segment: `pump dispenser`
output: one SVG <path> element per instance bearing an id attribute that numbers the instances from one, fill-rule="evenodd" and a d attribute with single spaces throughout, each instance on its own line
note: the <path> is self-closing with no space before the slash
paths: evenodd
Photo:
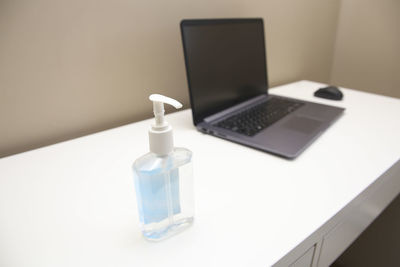
<path id="1" fill-rule="evenodd" d="M 149 137 L 150 151 L 158 155 L 167 155 L 173 151 L 173 131 L 171 126 L 165 121 L 164 114 L 165 112 L 164 107 L 164 103 L 169 104 L 173 106 L 177 109 L 181 108 L 182 104 L 175 100 L 171 98 L 162 95 L 156 94 L 152 94 L 149 98 L 153 103 L 153 110 L 155 118 L 155 122 L 149 131 Z"/>
<path id="2" fill-rule="evenodd" d="M 174 147 L 172 126 L 165 120 L 164 113 L 164 104 L 169 104 L 178 109 L 182 107 L 182 104 L 171 98 L 157 94 L 152 94 L 149 98 L 153 103 L 153 108 L 155 119 L 149 130 L 149 144 L 150 152 L 139 158 L 133 163 L 133 170 L 137 202 L 141 229 L 145 238 L 156 241 L 163 239 L 181 231 L 192 224 L 194 212 L 193 180 L 192 171 L 192 152 L 187 149 Z"/>

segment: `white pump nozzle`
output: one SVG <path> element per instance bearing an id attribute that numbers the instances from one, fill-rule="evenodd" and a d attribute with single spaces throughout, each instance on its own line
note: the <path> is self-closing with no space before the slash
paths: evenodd
<path id="1" fill-rule="evenodd" d="M 169 104 L 173 106 L 177 109 L 181 108 L 182 104 L 176 100 L 159 94 L 153 94 L 149 96 L 149 100 L 153 101 L 153 110 L 155 117 L 155 128 L 163 128 L 167 126 L 164 120 L 164 111 L 165 113 L 164 107 L 164 103 Z"/>
<path id="2" fill-rule="evenodd" d="M 153 94 L 149 96 L 149 99 L 154 102 L 162 103 L 166 103 L 171 105 L 178 109 L 182 107 L 182 104 L 176 100 L 169 97 L 164 96 L 159 94 Z"/>
<path id="3" fill-rule="evenodd" d="M 153 101 L 153 110 L 155 118 L 155 124 L 153 124 L 149 132 L 150 151 L 160 155 L 165 155 L 169 153 L 173 150 L 173 143 L 172 128 L 164 119 L 164 104 L 169 104 L 173 106 L 177 109 L 181 108 L 182 104 L 174 99 L 158 94 L 153 94 L 149 96 L 149 100 Z"/>

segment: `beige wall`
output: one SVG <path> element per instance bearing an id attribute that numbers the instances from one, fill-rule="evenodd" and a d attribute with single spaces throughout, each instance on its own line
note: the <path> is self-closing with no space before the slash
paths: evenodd
<path id="1" fill-rule="evenodd" d="M 400 0 L 350 0 L 348 1 L 342 1 L 341 6 L 335 50 L 334 62 L 332 70 L 331 81 L 332 83 L 352 88 L 396 97 L 400 97 Z"/>
<path id="2" fill-rule="evenodd" d="M 329 80 L 339 5 L 338 1 L 303 0 L 298 1 L 280 0 L 271 1 L 241 0 L 172 0 L 168 1 L 154 0 L 116 0 L 112 1 L 100 0 L 19 0 L 0 0 L 0 157 L 46 145 L 146 118 L 151 117 L 151 106 L 147 99 L 150 93 L 157 92 L 179 99 L 188 107 L 188 96 L 179 28 L 179 21 L 184 18 L 229 17 L 263 17 L 266 25 L 268 63 L 271 86 L 301 79 L 308 79 L 325 82 Z"/>

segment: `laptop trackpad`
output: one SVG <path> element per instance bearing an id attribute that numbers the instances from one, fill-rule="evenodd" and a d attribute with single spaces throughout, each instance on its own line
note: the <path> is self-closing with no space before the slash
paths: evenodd
<path id="1" fill-rule="evenodd" d="M 283 127 L 292 130 L 300 132 L 306 134 L 310 134 L 314 132 L 319 128 L 322 123 L 323 122 L 313 119 L 304 117 L 296 116 L 292 118 L 291 118 L 281 126 Z"/>

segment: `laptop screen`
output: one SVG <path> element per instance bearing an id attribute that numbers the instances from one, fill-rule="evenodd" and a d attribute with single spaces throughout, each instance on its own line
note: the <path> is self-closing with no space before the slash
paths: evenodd
<path id="1" fill-rule="evenodd" d="M 262 19 L 219 19 L 217 20 L 182 20 L 181 29 L 187 75 L 194 122 L 196 124 L 200 122 L 205 118 L 220 111 L 256 96 L 267 93 L 268 84 L 267 77 L 263 22 Z"/>

